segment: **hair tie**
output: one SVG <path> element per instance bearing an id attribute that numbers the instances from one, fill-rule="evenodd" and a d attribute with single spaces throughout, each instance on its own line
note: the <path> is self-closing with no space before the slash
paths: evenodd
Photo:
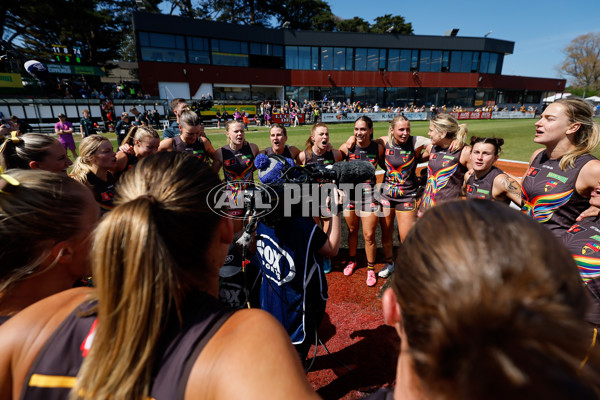
<path id="1" fill-rule="evenodd" d="M 149 194 L 145 194 L 140 196 L 139 195 L 138 199 L 142 199 L 146 200 L 151 203 L 151 205 L 155 206 L 156 205 L 159 203 L 158 201 L 153 195 Z"/>
<path id="2" fill-rule="evenodd" d="M 18 144 L 20 143 L 20 139 L 18 137 L 18 131 L 11 131 L 11 137 L 5 139 L 5 140 L 1 146 L 0 147 L 0 153 L 4 152 L 5 149 L 8 143 L 11 142 L 14 144 Z"/>
<path id="3" fill-rule="evenodd" d="M 16 179 L 10 175 L 4 173 L 1 167 L 0 168 L 0 193 L 12 193 L 15 191 L 16 187 L 20 185 L 20 182 Z"/>

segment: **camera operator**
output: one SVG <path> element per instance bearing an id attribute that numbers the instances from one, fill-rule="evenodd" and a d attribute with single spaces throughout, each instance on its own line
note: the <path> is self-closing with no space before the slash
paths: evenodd
<path id="1" fill-rule="evenodd" d="M 327 283 L 323 269 L 324 257 L 332 257 L 338 254 L 341 239 L 340 218 L 339 213 L 334 213 L 326 231 L 319 227 L 311 216 L 294 216 L 276 218 L 280 214 L 276 211 L 261 219 L 256 230 L 256 254 L 263 276 L 260 296 L 261 308 L 269 312 L 279 320 L 287 331 L 302 361 L 306 359 L 311 344 L 316 342 L 316 331 L 325 312 L 327 296 Z M 292 160 L 276 155 L 267 156 L 259 155 L 255 164 L 259 169 L 258 175 L 262 183 L 267 184 L 277 183 L 286 167 L 280 164 L 294 165 Z M 342 191 L 335 189 L 333 193 L 333 199 L 327 199 L 341 205 L 344 195 Z M 281 172 L 273 174 L 278 168 Z"/>

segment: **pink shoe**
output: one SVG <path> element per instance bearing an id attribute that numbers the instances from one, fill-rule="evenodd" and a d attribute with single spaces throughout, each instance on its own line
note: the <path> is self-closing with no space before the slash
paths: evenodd
<path id="1" fill-rule="evenodd" d="M 366 282 L 367 286 L 372 287 L 373 285 L 374 287 L 377 282 L 377 278 L 375 273 L 374 270 L 370 269 L 368 269 L 367 272 L 367 277 Z"/>
<path id="2" fill-rule="evenodd" d="M 354 270 L 356 266 L 356 262 L 354 261 L 350 261 L 346 266 L 343 271 L 343 272 L 345 276 L 349 276 L 352 275 Z"/>

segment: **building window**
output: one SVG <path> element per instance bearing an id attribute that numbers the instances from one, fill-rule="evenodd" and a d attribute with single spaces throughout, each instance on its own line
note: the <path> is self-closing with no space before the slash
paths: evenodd
<path id="1" fill-rule="evenodd" d="M 388 53 L 388 70 L 391 71 L 399 71 L 400 69 L 400 50 L 398 49 L 390 49 Z"/>
<path id="2" fill-rule="evenodd" d="M 448 51 L 443 51 L 442 58 L 442 67 L 441 71 L 444 72 L 448 72 L 450 63 L 449 65 L 450 52 Z"/>
<path id="3" fill-rule="evenodd" d="M 227 40 L 213 39 L 211 41 L 213 65 L 248 67 L 249 63 L 248 52 L 248 43 L 244 42 Z"/>
<path id="4" fill-rule="evenodd" d="M 473 52 L 472 62 L 471 67 L 471 71 L 469 72 L 478 72 L 478 68 L 479 58 L 480 53 L 478 52 Z"/>
<path id="5" fill-rule="evenodd" d="M 316 47 L 311 47 L 311 69 L 314 70 L 319 70 L 319 60 L 320 56 L 319 52 L 319 48 L 315 46 Z"/>
<path id="6" fill-rule="evenodd" d="M 367 69 L 367 49 L 365 48 L 356 48 L 355 51 L 354 63 L 356 72 L 357 71 L 366 71 Z"/>
<path id="7" fill-rule="evenodd" d="M 249 67 L 266 68 L 283 68 L 283 60 L 281 55 L 275 55 L 275 47 L 282 47 L 266 43 L 250 43 Z"/>
<path id="8" fill-rule="evenodd" d="M 442 51 L 432 51 L 431 54 L 431 66 L 430 71 L 433 72 L 439 72 L 441 71 L 442 63 Z"/>
<path id="9" fill-rule="evenodd" d="M 321 47 L 321 69 L 324 70 L 332 70 L 333 68 L 333 48 L 331 47 Z"/>
<path id="10" fill-rule="evenodd" d="M 139 32 L 140 45 L 140 49 L 142 60 L 147 61 L 174 62 L 185 63 L 186 59 L 184 37 L 176 35 L 162 34 L 143 32 Z"/>
<path id="11" fill-rule="evenodd" d="M 379 67 L 379 49 L 371 49 L 371 48 L 367 50 L 367 70 L 370 71 L 377 71 Z"/>
<path id="12" fill-rule="evenodd" d="M 298 49 L 298 68 L 296 69 L 306 70 L 310 70 L 311 68 L 311 48 L 307 46 L 299 46 Z"/>
<path id="13" fill-rule="evenodd" d="M 189 63 L 196 64 L 210 64 L 210 57 L 209 40 L 205 38 L 195 37 L 187 37 L 188 57 Z"/>
<path id="14" fill-rule="evenodd" d="M 463 53 L 462 51 L 461 67 L 460 72 L 471 72 L 472 55 L 472 51 L 464 51 Z"/>
<path id="15" fill-rule="evenodd" d="M 346 68 L 346 55 L 345 57 L 346 50 L 345 48 L 341 48 L 337 47 L 333 49 L 333 70 L 345 70 Z"/>
<path id="16" fill-rule="evenodd" d="M 479 68 L 479 72 L 482 73 L 488 73 L 488 69 L 489 59 L 490 53 L 486 52 L 482 52 L 481 55 L 481 60 Z"/>
<path id="17" fill-rule="evenodd" d="M 462 52 L 460 51 L 452 51 L 451 53 L 450 66 L 450 72 L 461 72 L 461 64 Z"/>
<path id="18" fill-rule="evenodd" d="M 296 46 L 286 46 L 286 52 L 285 61 L 286 59 L 285 65 L 286 69 L 292 70 L 299 69 L 298 66 L 298 47 Z"/>
<path id="19" fill-rule="evenodd" d="M 498 62 L 498 58 L 499 58 L 497 53 L 491 53 L 490 56 L 488 68 L 488 73 L 492 74 L 496 74 L 500 72 L 498 70 L 497 72 Z"/>
<path id="20" fill-rule="evenodd" d="M 424 72 L 429 72 L 431 69 L 431 53 L 433 53 L 429 50 L 421 50 L 419 67 L 419 71 Z"/>
<path id="21" fill-rule="evenodd" d="M 387 49 L 380 49 L 379 56 L 379 70 L 383 70 L 386 69 L 387 65 Z"/>
<path id="22" fill-rule="evenodd" d="M 413 71 L 417 71 L 418 69 L 419 54 L 419 50 L 412 50 L 411 59 L 410 70 Z"/>
<path id="23" fill-rule="evenodd" d="M 346 70 L 351 71 L 349 70 L 353 70 L 353 60 L 354 56 L 353 52 L 353 48 L 346 48 Z"/>

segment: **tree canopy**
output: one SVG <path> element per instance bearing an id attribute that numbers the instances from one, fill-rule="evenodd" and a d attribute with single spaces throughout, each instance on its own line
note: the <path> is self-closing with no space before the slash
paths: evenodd
<path id="1" fill-rule="evenodd" d="M 583 94 L 585 97 L 586 89 L 600 90 L 600 32 L 590 33 L 576 37 L 570 43 L 564 50 L 566 57 L 562 64 L 559 66 L 560 71 L 567 75 L 573 86 L 583 88 Z"/>
<path id="2" fill-rule="evenodd" d="M 404 17 L 388 14 L 376 18 L 373 24 L 359 17 L 342 19 L 334 15 L 329 4 L 324 0 L 166 0 L 166 9 L 162 0 L 55 0 L 51 2 L 42 2 L 34 0 L 2 1 L 0 7 L 0 36 L 27 57 L 43 61 L 52 59 L 52 45 L 80 46 L 85 64 L 100 65 L 110 60 L 135 61 L 135 50 L 131 27 L 131 12 L 142 9 L 147 12 L 160 12 L 210 20 L 278 28 L 287 22 L 286 27 L 295 30 L 304 30 L 412 34 L 412 25 L 405 22 Z M 163 8 L 158 7 L 162 2 Z"/>

